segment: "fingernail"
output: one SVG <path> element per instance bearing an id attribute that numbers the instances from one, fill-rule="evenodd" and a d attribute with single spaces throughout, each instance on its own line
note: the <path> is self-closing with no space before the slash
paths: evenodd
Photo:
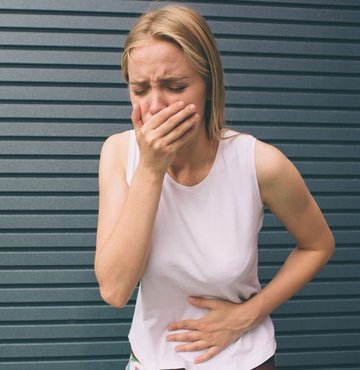
<path id="1" fill-rule="evenodd" d="M 181 102 L 178 102 L 178 106 L 180 107 L 184 107 L 185 103 L 183 101 L 179 101 Z"/>
<path id="2" fill-rule="evenodd" d="M 195 120 L 198 121 L 200 117 L 199 114 L 195 114 L 194 117 Z"/>
<path id="3" fill-rule="evenodd" d="M 193 104 L 192 103 L 189 107 L 190 110 L 192 111 L 196 109 L 195 105 Z"/>

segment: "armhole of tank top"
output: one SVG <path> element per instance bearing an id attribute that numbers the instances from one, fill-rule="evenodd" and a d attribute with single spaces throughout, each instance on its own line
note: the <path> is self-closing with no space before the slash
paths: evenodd
<path id="1" fill-rule="evenodd" d="M 128 154 L 126 172 L 126 181 L 129 187 L 133 176 L 136 164 L 137 154 L 136 139 L 134 130 L 129 130 L 129 137 Z"/>
<path id="2" fill-rule="evenodd" d="M 256 170 L 256 162 L 255 158 L 256 152 L 256 143 L 257 139 L 255 137 L 251 136 L 250 135 L 251 138 L 249 148 L 249 159 L 251 178 L 252 181 L 254 186 L 253 185 L 254 191 L 254 195 L 258 204 L 261 208 L 264 208 L 264 205 L 261 199 L 259 182 L 258 181 Z"/>

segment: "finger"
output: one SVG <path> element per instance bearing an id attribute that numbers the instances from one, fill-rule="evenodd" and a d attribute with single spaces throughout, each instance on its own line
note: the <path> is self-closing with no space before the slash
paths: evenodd
<path id="1" fill-rule="evenodd" d="M 186 332 L 178 334 L 172 334 L 166 337 L 169 342 L 192 342 L 196 341 L 200 339 L 201 333 L 197 331 L 189 331 L 187 332 Z"/>
<path id="2" fill-rule="evenodd" d="M 143 125 L 143 123 L 141 119 L 141 113 L 140 108 L 138 104 L 134 104 L 133 106 L 133 110 L 131 115 L 131 119 L 133 123 L 135 129 L 140 129 Z"/>
<path id="3" fill-rule="evenodd" d="M 217 346 L 212 346 L 214 347 L 211 347 L 203 354 L 195 358 L 195 362 L 196 364 L 204 362 L 209 360 L 214 357 L 219 353 L 221 352 L 222 348 L 221 348 Z"/>
<path id="4" fill-rule="evenodd" d="M 200 115 L 196 114 L 190 117 L 185 121 L 181 123 L 171 131 L 168 135 L 164 137 L 164 145 L 168 145 L 166 146 L 172 145 L 176 143 L 177 144 L 175 149 L 176 149 L 184 143 L 189 135 L 191 134 L 196 123 L 199 122 L 199 116 Z"/>
<path id="5" fill-rule="evenodd" d="M 183 101 L 179 101 L 177 102 L 172 104 L 165 108 L 160 111 L 149 120 L 147 122 L 148 127 L 149 125 L 149 129 L 155 129 L 162 125 L 165 122 L 171 117 L 175 114 L 184 109 L 185 105 Z"/>
<path id="6" fill-rule="evenodd" d="M 198 321 L 200 320 L 184 320 L 178 322 L 172 323 L 168 325 L 168 330 L 170 331 L 187 329 L 185 330 L 198 330 Z"/>
<path id="7" fill-rule="evenodd" d="M 217 308 L 220 300 L 214 299 L 208 299 L 200 297 L 190 297 L 189 300 L 190 303 L 195 306 L 201 308 L 206 308 L 212 310 Z"/>
<path id="8" fill-rule="evenodd" d="M 189 104 L 183 109 L 177 112 L 168 118 L 162 125 L 158 127 L 158 131 L 161 136 L 165 136 L 172 132 L 177 126 L 179 126 L 188 119 L 192 117 L 196 112 L 196 106 L 193 104 Z"/>
<path id="9" fill-rule="evenodd" d="M 205 341 L 201 340 L 199 340 L 192 343 L 184 344 L 175 347 L 175 351 L 178 352 L 191 352 L 204 350 L 209 348 L 209 344 Z"/>

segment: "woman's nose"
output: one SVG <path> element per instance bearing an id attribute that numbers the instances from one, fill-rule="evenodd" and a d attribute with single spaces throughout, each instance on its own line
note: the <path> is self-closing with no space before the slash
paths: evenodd
<path id="1" fill-rule="evenodd" d="M 148 98 L 150 99 L 149 104 L 149 111 L 151 115 L 155 115 L 156 114 L 167 106 L 165 97 L 161 92 L 157 92 L 153 91 L 149 94 Z"/>

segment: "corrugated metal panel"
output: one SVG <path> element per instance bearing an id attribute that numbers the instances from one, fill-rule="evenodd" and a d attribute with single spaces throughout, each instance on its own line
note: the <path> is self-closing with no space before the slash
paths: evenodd
<path id="1" fill-rule="evenodd" d="M 124 37 L 138 14 L 157 5 L 151 1 L 79 0 L 47 1 L 0 0 L 0 202 L 0 368 L 8 370 L 77 370 L 120 369 L 125 367 L 129 349 L 127 338 L 135 296 L 124 310 L 115 310 L 101 302 L 93 271 L 97 208 L 97 172 L 100 147 L 107 136 L 129 128 L 129 107 L 126 88 L 120 77 L 119 60 Z M 233 125 L 279 147 L 295 162 L 323 210 L 335 234 L 338 248 L 334 259 L 304 290 L 274 313 L 279 348 L 277 357 L 279 369 L 360 369 L 360 316 L 360 255 L 358 246 L 360 239 L 360 124 L 360 3 L 356 0 L 258 0 L 214 2 L 196 1 L 189 3 L 205 15 L 215 33 L 225 66 L 227 86 L 227 117 Z M 271 215 L 267 214 L 261 236 L 260 273 L 263 283 L 271 279 L 291 249 L 293 241 Z"/>

